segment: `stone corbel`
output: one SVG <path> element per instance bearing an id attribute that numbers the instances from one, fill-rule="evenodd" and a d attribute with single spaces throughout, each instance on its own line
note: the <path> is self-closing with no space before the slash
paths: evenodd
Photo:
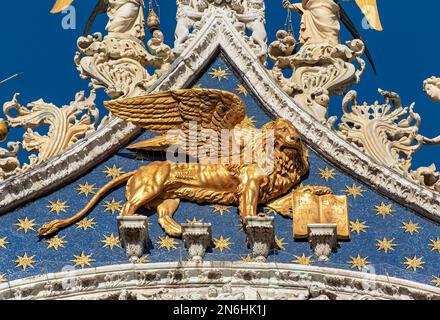
<path id="1" fill-rule="evenodd" d="M 317 257 L 318 261 L 324 262 L 329 261 L 329 258 L 332 252 L 337 249 L 337 224 L 308 224 L 308 239 L 312 249 Z"/>
<path id="2" fill-rule="evenodd" d="M 121 240 L 121 245 L 125 250 L 127 256 L 132 263 L 137 263 L 144 254 L 148 241 L 149 237 L 148 228 L 148 217 L 142 216 L 122 216 L 117 218 L 118 222 L 119 229 L 119 233 Z"/>
<path id="3" fill-rule="evenodd" d="M 196 262 L 201 262 L 205 255 L 207 249 L 211 246 L 212 240 L 212 229 L 211 224 L 199 223 L 193 224 L 182 224 L 182 228 L 183 240 L 184 244 L 188 251 L 188 260 Z"/>
<path id="4" fill-rule="evenodd" d="M 274 217 L 247 216 L 245 223 L 245 228 L 247 235 L 247 239 L 248 245 L 251 250 L 251 257 L 255 259 L 258 262 L 266 262 L 269 255 L 274 246 L 275 242 Z"/>

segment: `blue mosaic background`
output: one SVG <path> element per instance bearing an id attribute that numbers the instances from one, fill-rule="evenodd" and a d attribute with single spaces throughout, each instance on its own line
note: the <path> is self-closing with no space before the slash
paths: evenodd
<path id="1" fill-rule="evenodd" d="M 306 185 L 327 185 L 337 194 L 348 193 L 350 218 L 352 225 L 352 241 L 341 243 L 338 251 L 331 256 L 331 261 L 326 263 L 317 262 L 307 242 L 296 242 L 292 237 L 292 221 L 276 215 L 276 233 L 280 246 L 269 258 L 270 262 L 303 263 L 319 266 L 358 270 L 365 266 L 363 271 L 407 279 L 423 283 L 440 286 L 440 243 L 439 226 L 396 204 L 326 162 L 310 150 L 310 175 L 302 182 Z M 103 242 L 106 237 L 118 235 L 116 219 L 117 213 L 106 210 L 106 202 L 114 201 L 124 204 L 124 186 L 117 189 L 102 200 L 86 219 L 93 225 L 85 230 L 76 225 L 62 231 L 57 235 L 65 242 L 56 251 L 46 240 L 40 241 L 35 234 L 38 228 L 48 221 L 67 218 L 83 208 L 93 195 L 79 194 L 78 187 L 87 183 L 98 189 L 112 179 L 104 172 L 113 166 L 127 172 L 134 170 L 152 160 L 161 159 L 159 154 L 142 159 L 123 149 L 83 177 L 54 193 L 0 217 L 0 281 L 8 281 L 40 274 L 84 267 L 97 267 L 112 264 L 128 263 L 124 251 L 118 246 L 111 248 Z M 240 219 L 236 208 L 230 208 L 222 213 L 211 206 L 183 203 L 174 217 L 181 223 L 196 219 L 212 224 L 214 239 L 227 241 L 217 243 L 219 248 L 213 248 L 206 256 L 206 260 L 241 260 L 248 256 L 244 233 L 240 228 Z M 217 88 L 239 93 L 246 104 L 249 116 L 253 117 L 258 127 L 271 120 L 249 91 L 240 89 L 239 85 L 245 86 L 233 73 L 232 69 L 220 56 L 195 85 L 207 88 Z M 156 215 L 147 212 L 150 216 L 150 236 L 151 242 L 144 263 L 186 260 L 186 252 L 180 240 L 169 240 L 158 224 Z M 387 253 L 376 245 L 385 238 L 398 245 Z M 68 206 L 61 213 L 50 212 L 50 204 L 59 201 Z M 391 215 L 379 216 L 375 206 L 387 206 L 392 209 Z M 19 219 L 30 221 L 34 224 L 27 232 L 19 228 Z M 327 169 L 335 174 L 327 181 L 321 176 L 321 171 Z M 348 187 L 360 188 L 360 196 L 350 195 Z M 226 77 L 215 78 L 214 70 L 226 71 Z M 24 257 L 32 258 L 26 269 L 19 260 Z M 404 226 L 411 221 L 417 229 L 411 233 Z M 364 262 L 358 267 L 351 262 L 357 258 Z M 148 138 L 152 134 L 145 132 L 138 140 Z M 412 269 L 407 261 L 420 262 Z M 81 264 L 77 257 L 85 257 L 86 264 Z"/>

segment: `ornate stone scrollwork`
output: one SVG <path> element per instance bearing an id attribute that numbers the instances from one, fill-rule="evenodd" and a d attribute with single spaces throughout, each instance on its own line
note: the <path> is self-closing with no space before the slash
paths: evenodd
<path id="1" fill-rule="evenodd" d="M 293 36 L 281 30 L 277 34 L 277 40 L 270 45 L 269 50 L 270 57 L 275 64 L 270 74 L 281 86 L 286 93 L 293 97 L 295 101 L 313 115 L 317 119 L 324 122 L 327 118 L 327 110 L 330 100 L 330 96 L 343 94 L 349 86 L 359 82 L 365 68 L 365 62 L 361 57 L 364 51 L 364 43 L 360 40 L 347 41 L 347 45 L 335 45 L 327 43 L 313 43 L 302 46 L 299 52 L 295 53 L 296 42 Z M 286 77 L 283 72 L 287 69 L 292 71 L 292 77 Z M 356 60 L 359 65 L 356 69 L 354 64 Z"/>
<path id="2" fill-rule="evenodd" d="M 343 99 L 343 115 L 337 131 L 334 126 L 337 118 L 333 117 L 328 120 L 329 127 L 342 137 L 356 146 L 379 163 L 388 166 L 407 178 L 429 188 L 440 191 L 440 173 L 437 172 L 434 164 L 428 167 L 421 167 L 415 170 L 411 170 L 413 155 L 424 145 L 433 145 L 440 144 L 440 136 L 431 139 L 419 134 L 421 123 L 421 116 L 414 112 L 415 103 L 408 107 L 403 107 L 401 99 L 398 94 L 379 89 L 379 93 L 384 97 L 383 105 L 376 101 L 372 106 L 366 103 L 358 104 L 356 91 L 350 91 Z M 429 85 L 425 81 L 425 86 Z M 433 88 L 430 92 L 435 92 Z"/>
<path id="3" fill-rule="evenodd" d="M 324 262 L 329 261 L 329 258 L 333 250 L 337 248 L 337 224 L 309 224 L 308 227 L 308 236 L 310 244 L 318 260 Z"/>
<path id="4" fill-rule="evenodd" d="M 199 223 L 195 223 L 193 224 L 182 224 L 182 237 L 185 246 L 188 250 L 188 260 L 198 262 L 202 261 L 205 255 L 207 248 L 211 245 L 212 241 L 212 229 L 211 224 Z"/>
<path id="5" fill-rule="evenodd" d="M 143 42 L 145 38 L 144 22 L 144 0 L 110 0 L 108 12 L 109 22 L 106 28 L 108 36 L 104 38 L 100 32 L 90 36 L 78 38 L 78 51 L 75 57 L 75 62 L 82 79 L 91 79 L 91 88 L 103 88 L 112 99 L 141 95 L 146 92 L 153 82 L 158 79 L 174 60 L 174 56 L 170 47 L 165 44 L 162 32 L 156 29 L 152 31 L 152 38 L 147 42 L 148 52 Z M 156 71 L 151 75 L 145 67 L 155 67 Z"/>
<path id="6" fill-rule="evenodd" d="M 7 146 L 12 150 L 0 149 L 0 179 L 5 179 L 13 175 L 25 172 L 32 169 L 45 160 L 61 153 L 81 139 L 93 133 L 98 128 L 99 112 L 94 102 L 96 95 L 93 90 L 88 98 L 83 92 L 77 93 L 74 101 L 67 105 L 60 108 L 50 103 L 46 103 L 41 99 L 31 103 L 26 107 L 22 106 L 18 101 L 18 95 L 17 93 L 11 101 L 4 104 L 3 111 L 7 119 L 8 126 L 11 128 L 25 128 L 27 130 L 23 136 L 23 142 L 9 142 Z M 32 153 L 29 157 L 29 163 L 22 165 L 18 159 L 18 154 L 21 146 L 26 151 Z M 33 129 L 48 126 L 47 134 L 41 134 Z M 105 124 L 108 119 L 107 116 L 100 125 Z"/>
<path id="7" fill-rule="evenodd" d="M 177 24 L 175 34 L 174 52 L 179 55 L 183 52 L 190 42 L 202 28 L 206 22 L 213 15 L 220 12 L 224 18 L 230 21 L 241 34 L 248 44 L 253 50 L 262 63 L 266 63 L 267 51 L 267 34 L 265 28 L 265 5 L 263 0 L 251 0 L 247 1 L 239 0 L 177 0 L 177 17 L 176 15 Z M 246 30 L 250 31 L 250 35 L 247 35 Z"/>
<path id="8" fill-rule="evenodd" d="M 117 217 L 119 228 L 119 232 L 121 240 L 122 246 L 125 250 L 127 256 L 132 263 L 137 263 L 144 254 L 147 244 L 149 238 L 148 225 L 148 217 L 140 216 L 132 216 L 128 217 L 124 216 Z"/>
<path id="9" fill-rule="evenodd" d="M 248 244 L 251 250 L 251 256 L 258 262 L 266 262 L 266 258 L 268 257 L 271 250 L 273 249 L 274 245 L 275 234 L 274 229 L 274 217 L 247 216 L 246 219 L 246 228 L 247 238 Z"/>

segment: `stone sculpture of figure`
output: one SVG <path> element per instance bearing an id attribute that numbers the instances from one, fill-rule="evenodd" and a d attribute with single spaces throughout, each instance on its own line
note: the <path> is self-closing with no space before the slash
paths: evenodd
<path id="1" fill-rule="evenodd" d="M 191 33 L 191 29 L 194 28 L 195 23 L 200 20 L 203 16 L 204 10 L 208 8 L 208 3 L 204 0 L 177 0 L 177 21 L 175 33 L 175 38 L 174 49 L 176 53 L 180 53 L 184 50 L 182 47 L 189 37 Z"/>
<path id="2" fill-rule="evenodd" d="M 108 0 L 109 5 L 108 10 L 109 21 L 106 28 L 109 35 L 116 33 L 130 35 L 142 40 L 145 40 L 144 22 L 145 24 L 144 8 L 145 8 L 144 0 Z"/>
<path id="3" fill-rule="evenodd" d="M 288 0 L 284 0 L 283 5 L 287 8 L 292 9 L 301 15 L 302 15 L 300 31 L 300 38 L 299 38 L 301 45 L 314 44 L 320 44 L 327 43 L 333 45 L 338 45 L 340 42 L 340 7 L 336 0 L 302 0 L 302 3 L 296 3 L 292 4 Z"/>
<path id="4" fill-rule="evenodd" d="M 244 10 L 244 14 L 238 16 L 239 20 L 244 23 L 246 28 L 250 30 L 252 34 L 251 36 L 252 40 L 260 49 L 258 55 L 261 59 L 265 61 L 268 46 L 267 45 L 267 34 L 265 26 L 265 16 L 264 18 L 265 7 L 264 0 L 243 0 Z"/>

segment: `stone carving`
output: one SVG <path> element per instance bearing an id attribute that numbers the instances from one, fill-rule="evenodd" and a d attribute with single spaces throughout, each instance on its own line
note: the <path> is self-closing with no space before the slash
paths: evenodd
<path id="1" fill-rule="evenodd" d="M 188 260 L 197 262 L 198 261 L 202 261 L 205 255 L 207 248 L 209 248 L 212 242 L 212 229 L 211 224 L 197 223 L 192 224 L 182 224 L 182 236 L 185 246 L 188 250 Z"/>
<path id="2" fill-rule="evenodd" d="M 19 280 L 0 285 L 0 300 L 29 300 L 33 299 L 44 300 L 62 299 L 113 300 L 184 300 L 195 299 L 218 300 L 239 300 L 248 299 L 257 300 L 278 299 L 301 300 L 307 299 L 320 300 L 380 299 L 387 300 L 424 300 L 440 299 L 440 290 L 434 287 L 385 276 L 374 275 L 346 270 L 271 263 L 263 264 L 254 263 L 224 262 L 202 262 L 198 264 L 191 262 L 178 262 L 154 264 L 118 265 L 78 270 Z M 205 278 L 201 286 L 200 275 L 214 271 L 220 275 L 211 282 Z M 146 273 L 151 281 L 140 283 L 137 279 L 142 278 Z M 65 281 L 70 284 L 68 288 L 64 286 Z"/>
<path id="3" fill-rule="evenodd" d="M 103 88 L 112 99 L 139 95 L 144 94 L 153 83 L 158 79 L 174 60 L 174 56 L 170 47 L 165 44 L 162 32 L 154 27 L 152 31 L 152 38 L 147 42 L 148 52 L 143 42 L 145 38 L 144 22 L 144 0 L 109 0 L 109 7 L 108 12 L 109 22 L 106 28 L 108 35 L 104 38 L 101 33 L 78 38 L 78 51 L 75 57 L 75 63 L 82 79 L 90 79 L 92 88 Z M 157 68 L 153 75 L 149 73 L 146 67 L 152 67 Z"/>
<path id="4" fill-rule="evenodd" d="M 337 247 L 337 224 L 309 224 L 308 227 L 308 237 L 311 247 L 319 261 L 324 262 L 328 261 L 331 254 Z"/>
<path id="5" fill-rule="evenodd" d="M 357 95 L 356 91 L 351 91 L 343 98 L 343 115 L 337 131 L 334 127 L 337 118 L 333 117 L 328 120 L 328 125 L 342 137 L 357 147 L 376 161 L 395 170 L 405 177 L 432 189 L 440 190 L 439 173 L 437 173 L 435 165 L 419 168 L 412 172 L 411 168 L 413 155 L 424 145 L 433 145 L 440 144 L 440 136 L 431 139 L 420 134 L 421 119 L 420 115 L 414 112 L 415 103 L 408 107 L 403 107 L 401 99 L 398 94 L 379 89 L 379 93 L 384 97 L 384 103 L 380 105 L 377 101 L 372 105 L 365 103 L 359 105 L 357 101 Z"/>
<path id="6" fill-rule="evenodd" d="M 258 262 L 266 262 L 266 260 L 274 246 L 274 239 L 275 235 L 274 226 L 274 217 L 264 217 L 257 216 L 253 217 L 246 217 L 245 224 L 248 244 L 251 250 L 251 257 L 255 259 Z"/>
<path id="7" fill-rule="evenodd" d="M 144 254 L 147 244 L 149 238 L 148 233 L 148 217 L 142 216 L 138 216 L 124 217 L 122 216 L 117 218 L 119 227 L 119 232 L 121 240 L 122 247 L 125 249 L 127 256 L 132 263 L 137 263 Z"/>
<path id="8" fill-rule="evenodd" d="M 18 101 L 18 94 L 14 95 L 12 101 L 4 103 L 3 111 L 7 119 L 8 126 L 11 128 L 25 128 L 27 130 L 23 136 L 23 142 L 9 142 L 7 146 L 9 150 L 0 148 L 0 180 L 5 179 L 16 174 L 25 172 L 34 168 L 45 160 L 61 153 L 81 139 L 96 131 L 101 126 L 98 125 L 99 115 L 99 111 L 94 102 L 96 95 L 93 90 L 87 98 L 83 92 L 76 93 L 75 100 L 68 105 L 59 108 L 52 104 L 39 100 L 31 103 L 26 107 L 22 106 Z M 18 155 L 21 146 L 26 151 L 32 153 L 29 157 L 29 163 L 21 165 L 18 159 Z M 33 129 L 48 125 L 48 131 L 44 136 Z M 108 120 L 107 116 L 102 120 L 101 125 L 105 124 Z"/>
<path id="9" fill-rule="evenodd" d="M 177 0 L 177 14 L 176 18 L 177 22 L 175 36 L 174 52 L 179 55 L 183 52 L 190 42 L 202 28 L 208 19 L 213 15 L 220 13 L 224 19 L 228 19 L 241 34 L 254 51 L 262 63 L 265 63 L 267 52 L 267 35 L 265 27 L 265 5 L 263 0 Z M 246 35 L 246 30 L 250 31 L 250 36 Z"/>
<path id="10" fill-rule="evenodd" d="M 361 57 L 364 51 L 364 43 L 360 40 L 347 41 L 347 45 L 324 43 L 312 43 L 302 46 L 298 53 L 294 53 L 295 42 L 293 36 L 280 30 L 277 34 L 277 40 L 269 46 L 270 57 L 275 64 L 270 74 L 280 85 L 286 93 L 293 97 L 295 101 L 309 112 L 318 120 L 324 122 L 327 118 L 327 110 L 330 100 L 330 96 L 343 94 L 349 86 L 359 82 L 365 68 L 365 62 Z M 292 76 L 288 78 L 282 73 L 286 69 L 292 70 Z M 353 64 L 356 60 L 359 65 L 358 69 Z"/>
<path id="11" fill-rule="evenodd" d="M 364 43 L 358 39 L 348 42 L 344 45 L 340 44 L 340 7 L 336 0 L 303 0 L 302 3 L 292 4 L 284 0 L 284 6 L 297 12 L 302 16 L 301 21 L 299 41 L 301 45 L 299 52 L 295 52 L 295 41 L 292 34 L 281 31 L 277 33 L 277 40 L 269 46 L 269 54 L 274 64 L 271 75 L 280 85 L 286 93 L 293 97 L 295 101 L 311 114 L 318 120 L 324 122 L 327 118 L 327 110 L 331 96 L 344 94 L 348 87 L 358 82 L 365 69 L 365 62 L 361 57 L 365 49 Z M 286 77 L 283 72 L 287 69 L 292 72 L 292 76 Z M 358 62 L 358 67 L 353 63 Z"/>
<path id="12" fill-rule="evenodd" d="M 440 102 L 440 78 L 434 77 L 432 77 L 424 81 L 424 85 L 423 83 L 425 93 L 434 101 L 436 102 Z"/>

